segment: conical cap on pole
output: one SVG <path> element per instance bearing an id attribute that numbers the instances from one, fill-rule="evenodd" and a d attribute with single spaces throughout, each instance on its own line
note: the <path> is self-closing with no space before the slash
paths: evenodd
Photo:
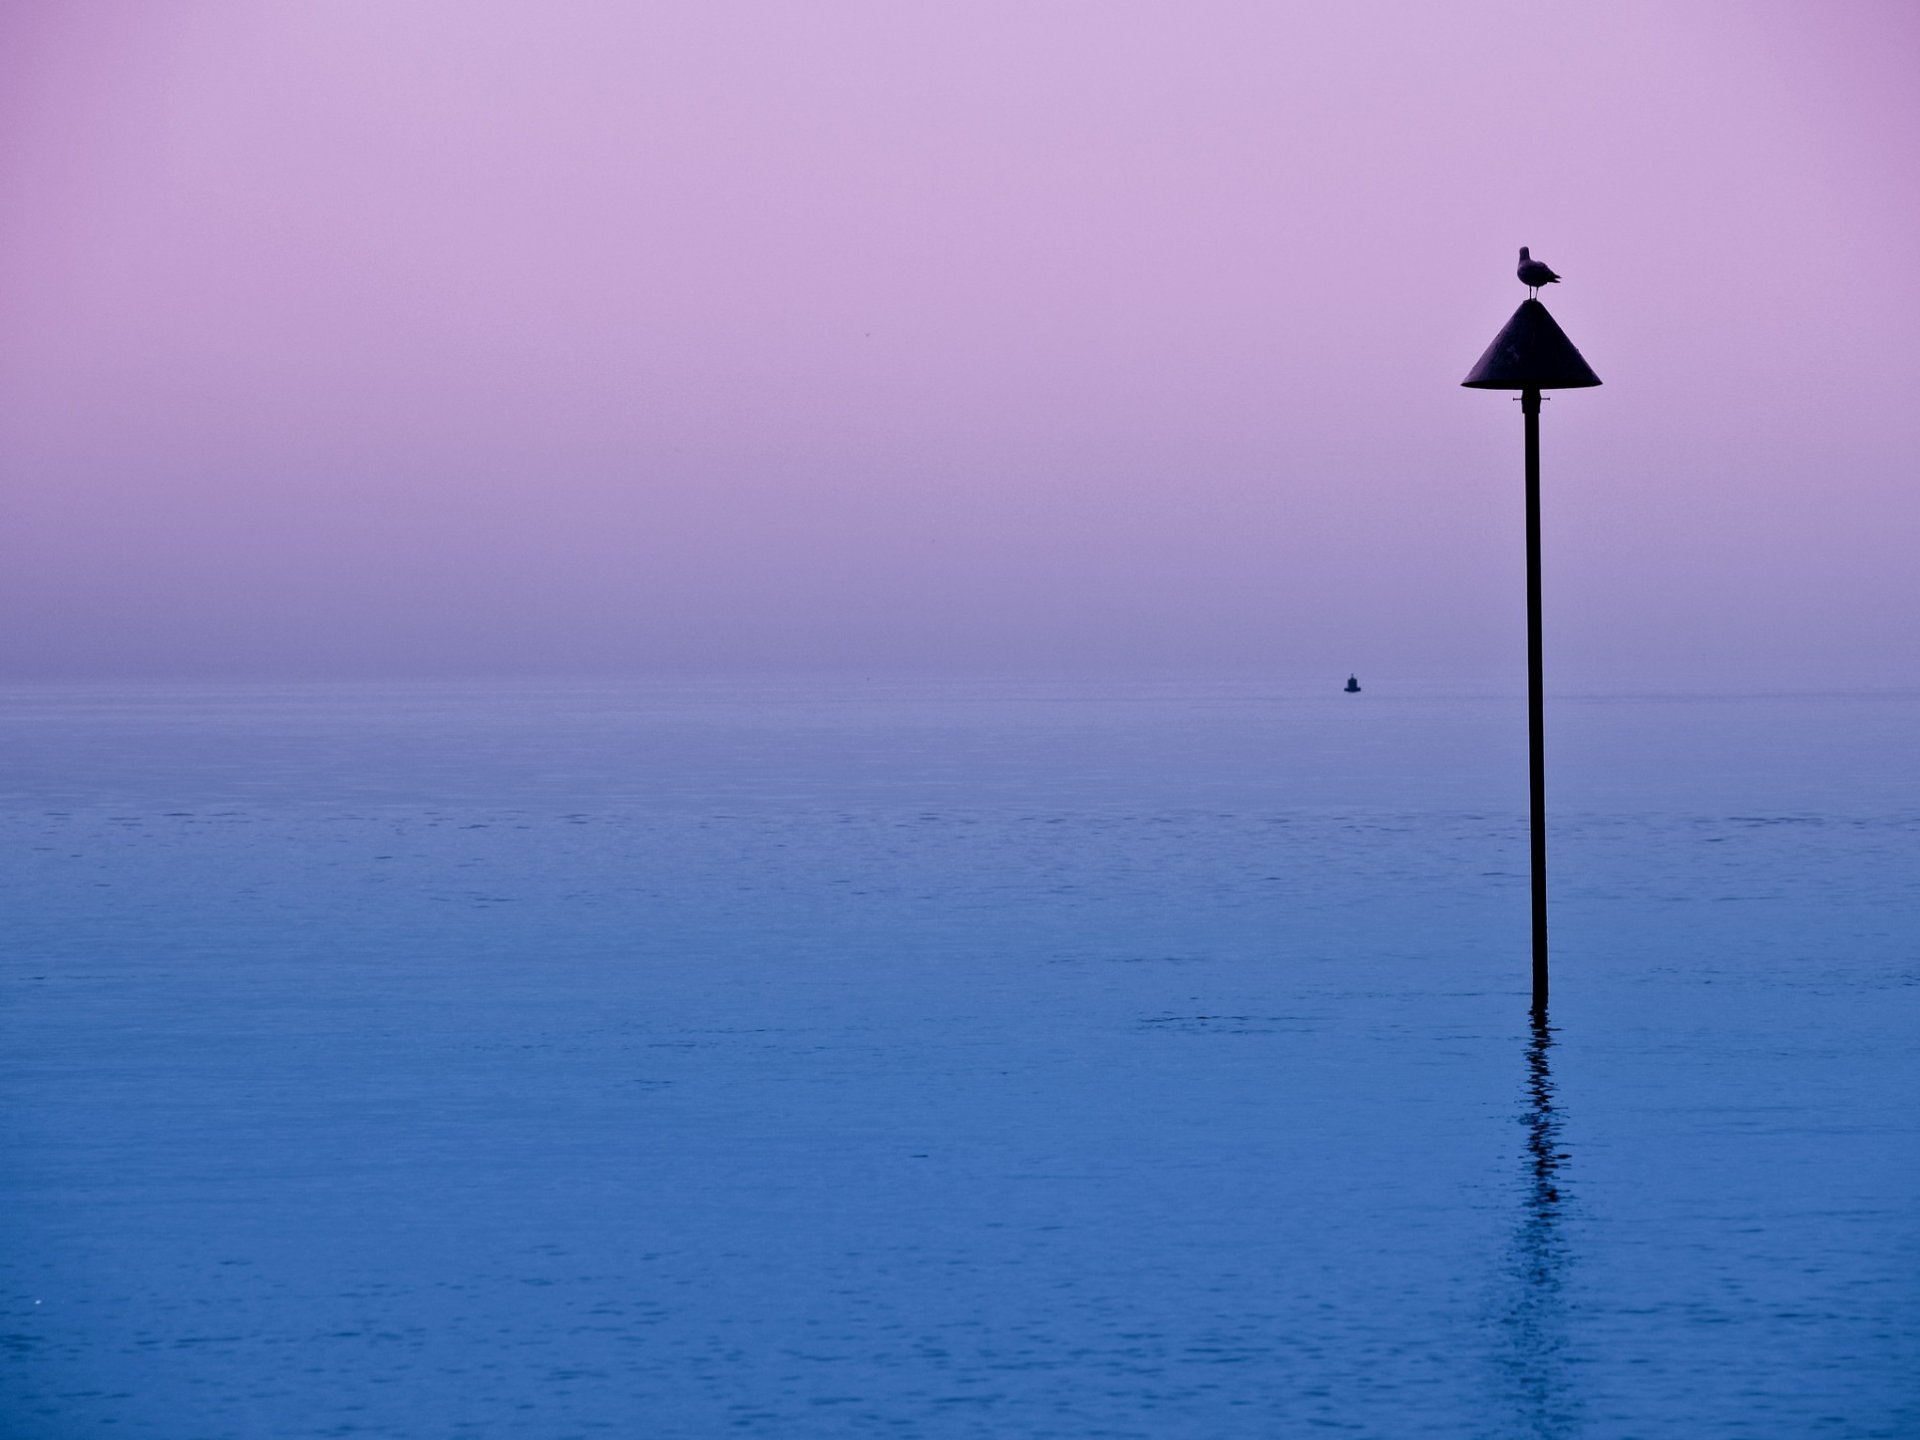
<path id="1" fill-rule="evenodd" d="M 1461 384 L 1471 388 L 1515 390 L 1594 387 L 1602 383 L 1551 315 L 1537 299 L 1530 298 L 1522 303 Z"/>

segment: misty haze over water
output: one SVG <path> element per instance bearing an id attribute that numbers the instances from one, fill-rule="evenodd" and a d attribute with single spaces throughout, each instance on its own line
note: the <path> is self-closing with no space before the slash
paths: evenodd
<path id="1" fill-rule="evenodd" d="M 1258 1440 L 1316 1430 L 1449 1440 L 1909 1438 L 1920 1432 L 1916 883 L 1920 321 L 1920 12 L 1901 4 L 1592 6 L 847 0 L 433 0 L 268 4 L 0 5 L 0 1215 L 0 1433 L 39 1440 L 494 1436 Z M 1607 387 L 1549 396 L 1540 420 L 1556 990 L 1549 1020 L 1528 1023 L 1520 407 L 1457 383 L 1520 298 L 1519 245 L 1562 272 L 1549 303 Z"/>

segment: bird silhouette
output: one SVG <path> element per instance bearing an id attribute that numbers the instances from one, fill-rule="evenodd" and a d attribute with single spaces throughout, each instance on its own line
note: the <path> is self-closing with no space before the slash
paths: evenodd
<path id="1" fill-rule="evenodd" d="M 1547 284 L 1559 282 L 1560 277 L 1547 265 L 1531 258 L 1528 247 L 1520 247 L 1516 274 L 1519 280 L 1528 287 L 1530 299 L 1536 295 L 1539 288 Z"/>

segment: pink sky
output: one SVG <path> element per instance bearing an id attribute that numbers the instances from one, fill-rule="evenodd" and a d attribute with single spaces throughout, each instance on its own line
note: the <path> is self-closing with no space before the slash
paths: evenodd
<path id="1" fill-rule="evenodd" d="M 1510 273 L 1521 243 L 1568 277 L 1544 297 L 1607 384 L 1555 398 L 1545 413 L 1550 664 L 1563 683 L 1920 684 L 1920 85 L 1920 12 L 1905 4 L 1386 4 L 1099 0 L 643 0 L 0 0 L 0 676 L 482 674 L 681 668 L 1197 668 L 1286 677 L 1519 675 L 1521 614 L 1518 406 L 1456 385 L 1524 293 Z"/>

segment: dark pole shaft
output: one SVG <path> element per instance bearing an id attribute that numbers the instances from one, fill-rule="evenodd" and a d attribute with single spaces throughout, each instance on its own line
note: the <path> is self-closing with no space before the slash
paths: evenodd
<path id="1" fill-rule="evenodd" d="M 1525 440 L 1530 810 L 1532 930 L 1532 1007 L 1537 1016 L 1546 1010 L 1549 985 L 1548 956 L 1543 671 L 1539 473 L 1539 418 L 1542 398 L 1538 389 L 1526 388 L 1522 394 Z"/>

